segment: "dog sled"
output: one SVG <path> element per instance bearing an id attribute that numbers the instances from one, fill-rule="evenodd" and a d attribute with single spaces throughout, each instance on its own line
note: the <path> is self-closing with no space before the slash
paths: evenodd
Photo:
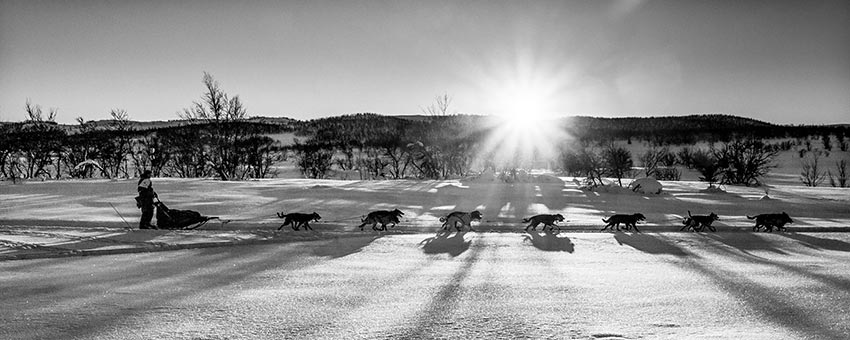
<path id="1" fill-rule="evenodd" d="M 216 219 L 220 220 L 220 217 L 209 216 L 205 216 L 196 211 L 186 210 L 171 209 L 158 199 L 153 203 L 156 208 L 157 229 L 170 229 L 189 230 L 198 228 L 206 224 L 208 221 Z"/>

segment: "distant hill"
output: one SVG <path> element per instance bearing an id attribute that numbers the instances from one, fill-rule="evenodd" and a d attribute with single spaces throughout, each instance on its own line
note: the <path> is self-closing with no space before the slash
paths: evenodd
<path id="1" fill-rule="evenodd" d="M 722 141 L 738 136 L 751 136 L 762 138 L 802 137 L 828 134 L 846 136 L 850 135 L 850 124 L 820 125 L 780 125 L 748 118 L 724 114 L 701 114 L 684 116 L 607 118 L 586 116 L 566 117 L 561 120 L 562 128 L 575 137 L 586 140 L 638 139 L 662 143 L 685 144 L 703 140 Z M 451 124 L 462 121 L 485 130 L 487 116 L 461 115 L 440 116 L 418 115 L 389 116 L 370 113 L 358 113 L 303 121 L 284 117 L 250 117 L 245 123 L 263 125 L 262 131 L 292 131 L 301 136 L 314 135 L 321 130 L 324 135 L 330 133 L 336 138 L 353 139 L 358 140 L 377 132 L 405 131 L 427 132 L 431 124 Z M 132 122 L 133 129 L 140 132 L 180 127 L 191 123 L 184 120 L 170 120 L 168 121 Z M 106 128 L 112 124 L 113 120 L 88 121 L 97 127 Z M 70 132 L 76 131 L 77 124 L 56 124 Z M 4 125 L 25 124 L 26 123 L 0 123 Z"/>

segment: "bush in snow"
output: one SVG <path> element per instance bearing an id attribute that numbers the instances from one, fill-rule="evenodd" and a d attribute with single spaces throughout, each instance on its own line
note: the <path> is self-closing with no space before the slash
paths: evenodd
<path id="1" fill-rule="evenodd" d="M 847 160 L 841 160 L 836 163 L 836 174 L 834 177 L 831 171 L 828 171 L 827 174 L 829 178 L 831 186 L 836 187 L 843 187 L 841 188 L 847 187 Z"/>
<path id="2" fill-rule="evenodd" d="M 726 184 L 761 185 L 759 179 L 764 176 L 775 166 L 771 163 L 778 153 L 777 149 L 770 146 L 759 140 L 753 139 L 738 139 L 728 143 L 713 152 L 719 166 L 720 170 L 721 183 Z"/>
<path id="3" fill-rule="evenodd" d="M 617 178 L 618 184 L 622 187 L 622 178 L 627 176 L 631 171 L 633 164 L 629 150 L 612 144 L 608 146 L 604 151 L 603 149 L 602 157 L 604 161 L 605 169 L 605 173 L 613 177 Z"/>
<path id="4" fill-rule="evenodd" d="M 820 152 L 816 151 L 811 153 L 811 156 L 801 161 L 801 170 L 800 179 L 803 184 L 810 187 L 816 187 L 826 178 L 826 173 L 821 169 L 819 169 Z"/>

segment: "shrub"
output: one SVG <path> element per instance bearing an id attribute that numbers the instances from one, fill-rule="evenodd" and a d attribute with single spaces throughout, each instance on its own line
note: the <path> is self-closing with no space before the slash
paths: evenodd
<path id="1" fill-rule="evenodd" d="M 630 151 L 622 147 L 616 146 L 612 144 L 602 151 L 602 158 L 604 162 L 604 166 L 605 174 L 617 178 L 619 186 L 622 186 L 622 178 L 627 176 L 631 171 L 633 164 Z"/>
<path id="2" fill-rule="evenodd" d="M 811 153 L 811 156 L 801 161 L 801 172 L 800 179 L 803 184 L 810 187 L 816 187 L 826 178 L 826 173 L 821 169 L 819 169 L 819 165 L 820 153 L 816 151 Z"/>
<path id="3" fill-rule="evenodd" d="M 301 173 L 307 178 L 320 179 L 325 178 L 332 164 L 333 154 L 332 148 L 325 146 L 314 140 L 309 140 L 303 144 L 296 139 L 293 147 L 295 152 L 296 163 Z"/>
<path id="4" fill-rule="evenodd" d="M 759 179 L 768 173 L 774 166 L 772 162 L 778 151 L 761 141 L 754 139 L 738 139 L 727 143 L 721 148 L 714 150 L 714 155 L 721 170 L 721 183 L 726 184 L 761 185 Z"/>
<path id="5" fill-rule="evenodd" d="M 717 160 L 713 152 L 708 152 L 701 150 L 692 153 L 692 161 L 694 169 L 698 171 L 701 175 L 699 178 L 700 181 L 708 182 L 710 187 L 715 183 L 719 182 L 721 170 Z"/>
<path id="6" fill-rule="evenodd" d="M 847 187 L 847 160 L 841 160 L 836 163 L 836 174 L 834 177 L 830 170 L 826 172 L 829 178 L 831 186 L 836 187 L 840 187 L 842 188 Z"/>

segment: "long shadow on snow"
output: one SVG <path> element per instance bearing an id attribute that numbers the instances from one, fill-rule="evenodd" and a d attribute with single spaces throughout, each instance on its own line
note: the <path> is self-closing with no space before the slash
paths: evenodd
<path id="1" fill-rule="evenodd" d="M 819 338 L 830 339 L 846 338 L 846 331 L 832 329 L 837 325 L 814 317 L 807 310 L 800 308 L 792 301 L 786 301 L 785 297 L 777 295 L 777 291 L 750 279 L 745 276 L 716 265 L 711 265 L 695 256 L 684 256 L 670 262 L 688 271 L 694 271 L 706 277 L 715 283 L 718 287 L 731 294 L 738 300 L 747 304 L 761 314 L 758 319 L 786 327 L 801 333 Z M 721 249 L 727 253 L 732 253 L 727 249 Z"/>
<path id="2" fill-rule="evenodd" d="M 850 243 L 838 240 L 816 237 L 809 235 L 801 234 L 791 232 L 793 233 L 775 233 L 778 235 L 799 241 L 802 244 L 807 247 L 814 249 L 839 251 L 846 252 L 850 252 Z"/>
<path id="3" fill-rule="evenodd" d="M 436 292 L 428 305 L 415 319 L 420 321 L 413 328 L 404 330 L 398 335 L 389 338 L 406 338 L 421 339 L 438 337 L 441 328 L 448 327 L 453 323 L 453 312 L 459 303 L 462 292 L 463 283 L 469 275 L 473 266 L 479 261 L 479 254 L 483 247 L 471 247 L 471 251 L 461 259 L 462 263 L 447 282 Z M 463 241 L 463 233 L 457 233 L 452 239 L 458 239 L 465 245 L 461 247 L 465 250 L 470 248 L 471 241 Z M 437 242 L 448 233 L 442 233 L 433 238 L 426 239 L 425 245 Z M 446 320 L 441 324 L 439 320 Z M 448 249 L 455 249 L 453 246 Z M 459 241 L 449 241 L 455 243 Z M 439 247 L 435 249 L 444 249 Z"/>
<path id="4" fill-rule="evenodd" d="M 427 238 L 420 242 L 420 246 L 425 254 L 439 254 L 444 253 L 449 255 L 455 257 L 463 253 L 469 249 L 471 242 L 464 239 L 466 232 L 456 232 L 453 237 L 448 237 L 453 233 L 450 231 L 442 231 L 432 237 Z"/>
<path id="5" fill-rule="evenodd" d="M 333 259 L 347 256 L 359 252 L 364 248 L 376 240 L 384 236 L 381 235 L 364 235 L 364 236 L 340 238 L 334 238 L 329 241 L 329 244 L 316 247 L 311 249 L 313 255 L 320 257 L 328 257 Z"/>
<path id="6" fill-rule="evenodd" d="M 122 258 L 109 265 L 117 269 L 107 275 L 79 275 L 79 273 L 49 269 L 51 277 L 38 282 L 14 283 L 14 279 L 6 280 L 10 287 L 0 290 L 0 300 L 11 301 L 20 299 L 51 300 L 55 306 L 79 306 L 83 299 L 84 305 L 109 306 L 114 308 L 104 308 L 84 320 L 75 320 L 69 329 L 53 328 L 36 332 L 36 338 L 87 337 L 120 323 L 122 319 L 145 313 L 150 308 L 188 298 L 193 295 L 225 288 L 250 276 L 282 266 L 304 268 L 321 262 L 318 258 L 314 261 L 304 261 L 305 256 L 315 254 L 337 258 L 358 251 L 376 239 L 375 237 L 354 238 L 352 246 L 339 249 L 339 243 L 318 241 L 263 245 L 248 245 L 169 252 L 143 254 Z M 62 260 L 61 265 L 76 262 L 82 268 L 89 268 L 87 262 L 99 258 L 82 257 Z M 40 313 L 35 310 L 24 308 L 17 311 L 21 315 Z M 57 261 L 41 261 L 44 267 L 57 266 Z M 139 294 L 126 295 L 118 292 L 142 290 Z M 71 317 L 76 314 L 73 308 L 62 313 Z M 74 287 L 68 287 L 67 282 L 75 282 Z"/>
<path id="7" fill-rule="evenodd" d="M 668 241 L 649 234 L 640 234 L 618 233 L 614 235 L 614 239 L 621 245 L 625 244 L 635 249 L 649 254 L 653 254 L 657 255 L 661 254 L 665 254 L 684 257 L 693 255 L 684 250 L 684 249 L 673 244 Z"/>
<path id="8" fill-rule="evenodd" d="M 573 253 L 575 249 L 571 239 L 565 235 L 563 236 L 550 232 L 544 232 L 542 235 L 536 232 L 530 232 L 523 235 L 525 241 L 530 241 L 534 247 L 543 251 L 564 252 Z"/>
<path id="9" fill-rule="evenodd" d="M 131 244 L 142 245 L 147 247 L 154 246 L 165 246 L 165 244 L 151 241 L 156 238 L 163 235 L 163 231 L 133 230 L 126 232 L 124 230 L 116 231 L 104 231 L 102 234 L 96 231 L 87 236 L 80 236 L 62 232 L 58 227 L 55 231 L 35 231 L 23 229 L 11 229 L 5 230 L 6 233 L 24 235 L 30 234 L 40 236 L 48 236 L 56 239 L 57 241 L 51 244 L 43 245 L 34 245 L 33 248 L 40 248 L 53 251 L 49 257 L 60 257 L 73 255 L 81 251 L 103 248 L 111 246 Z M 114 233 L 114 235 L 102 236 L 107 233 Z"/>
<path id="10" fill-rule="evenodd" d="M 768 251 L 778 254 L 787 255 L 788 253 L 778 247 L 772 242 L 770 242 L 758 234 L 747 232 L 743 232 L 739 233 L 706 233 L 705 236 L 719 242 L 735 248 L 748 255 L 753 256 L 750 252 L 753 251 Z"/>
<path id="11" fill-rule="evenodd" d="M 838 277 L 808 271 L 796 266 L 792 266 L 784 263 L 764 258 L 750 253 L 740 248 L 736 248 L 741 252 L 734 252 L 729 249 L 715 246 L 715 252 L 721 252 L 729 256 L 737 257 L 742 261 L 753 263 L 758 263 L 767 266 L 772 266 L 791 273 L 813 280 L 818 281 L 839 290 L 846 290 L 850 289 L 850 280 Z M 755 238 L 754 241 L 762 244 L 765 249 L 784 255 L 793 256 L 792 254 L 780 250 L 776 247 L 771 246 L 772 242 L 767 238 Z M 710 235 L 709 237 L 716 239 L 716 235 Z"/>

